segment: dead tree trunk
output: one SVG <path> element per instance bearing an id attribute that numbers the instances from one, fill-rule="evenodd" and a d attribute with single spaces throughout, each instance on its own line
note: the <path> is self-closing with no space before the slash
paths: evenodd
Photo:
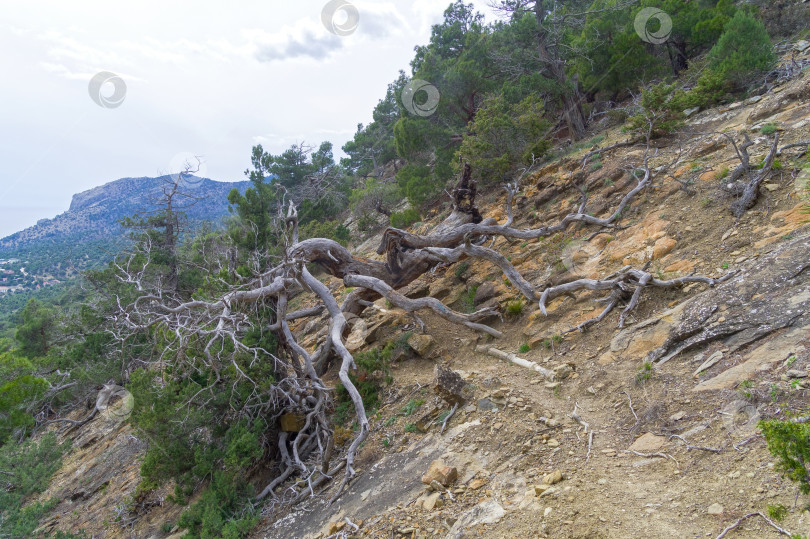
<path id="1" fill-rule="evenodd" d="M 742 192 L 739 199 L 731 205 L 731 210 L 735 217 L 739 218 L 749 209 L 755 205 L 759 195 L 759 188 L 762 182 L 767 178 L 771 171 L 777 151 L 779 139 L 779 133 L 776 133 L 773 143 L 760 171 L 748 180 L 748 181 L 742 188 Z M 746 150 L 751 144 L 746 133 L 746 144 L 742 145 L 740 153 L 742 162 L 741 167 L 745 167 L 746 176 L 750 176 L 750 159 Z"/>

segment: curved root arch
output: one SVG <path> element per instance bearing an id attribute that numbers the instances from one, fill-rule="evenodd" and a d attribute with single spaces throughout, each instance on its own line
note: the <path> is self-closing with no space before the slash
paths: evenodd
<path id="1" fill-rule="evenodd" d="M 419 235 L 392 228 L 386 230 L 377 253 L 386 255 L 386 262 L 361 259 L 333 240 L 318 238 L 298 241 L 297 211 L 291 204 L 279 220 L 287 239 L 281 263 L 212 301 L 176 302 L 157 292 L 147 293 L 140 273 L 129 271 L 130 265 L 118 265 L 121 280 L 135 285 L 143 294 L 121 310 L 117 326 L 122 343 L 135 332 L 162 326 L 165 334 L 175 336 L 166 350 L 182 351 L 202 341 L 203 356 L 194 360 L 216 372 L 231 367 L 243 381 L 255 387 L 247 405 L 252 413 L 295 413 L 304 420 L 296 434 L 281 432 L 277 441 L 280 465 L 278 474 L 259 495 L 259 499 L 269 499 L 275 504 L 298 502 L 314 494 L 344 467 L 344 478 L 332 499 L 337 498 L 355 474 L 354 461 L 358 448 L 369 434 L 369 424 L 361 397 L 348 375 L 355 361 L 343 343 L 348 313 L 358 314 L 380 296 L 411 314 L 426 308 L 447 320 L 499 338 L 501 332 L 480 322 L 496 313 L 486 309 L 468 315 L 454 311 L 434 298 L 409 299 L 397 291 L 437 265 L 456 262 L 464 257 L 479 258 L 497 265 L 528 301 L 535 302 L 543 313 L 547 302 L 559 295 L 582 289 L 610 291 L 607 308 L 598 317 L 575 328 L 581 330 L 603 319 L 622 300 L 630 298 L 618 324 L 638 304 L 642 291 L 648 287 L 674 287 L 689 282 L 702 282 L 713 285 L 721 280 L 693 276 L 667 281 L 657 280 L 644 269 L 625 268 L 603 280 L 584 279 L 540 291 L 523 277 L 505 256 L 482 244 L 488 239 L 498 237 L 527 240 L 546 237 L 567 229 L 573 222 L 602 229 L 612 228 L 640 192 L 650 185 L 651 177 L 649 143 L 640 166 L 627 169 L 637 182 L 608 217 L 599 218 L 586 214 L 587 196 L 584 191 L 580 208 L 553 225 L 530 229 L 515 228 L 512 203 L 520 185 L 507 185 L 507 222 L 499 226 L 494 219 L 480 219 L 474 202 L 475 186 L 462 178 L 455 200 L 467 222 L 437 227 L 433 234 Z M 353 402 L 358 431 L 341 459 L 331 465 L 335 445 L 327 413 L 331 398 L 329 390 L 320 378 L 328 357 L 339 357 L 339 378 Z M 252 327 L 247 309 L 259 302 L 272 302 L 276 319 L 266 330 L 276 333 L 283 352 L 277 356 L 243 343 L 242 336 Z M 328 332 L 325 341 L 313 354 L 302 348 L 288 326 L 292 320 L 321 315 L 324 310 L 328 313 Z M 234 357 L 237 352 L 260 362 L 272 358 L 278 378 L 270 390 L 246 375 Z M 327 287 L 307 271 L 307 265 L 314 263 L 355 289 L 341 306 Z M 319 304 L 313 308 L 287 313 L 288 296 L 303 289 L 313 293 Z M 300 479 L 277 492 L 293 476 Z M 226 343 L 235 351 L 226 355 Z M 212 392 L 213 384 L 199 393 Z M 138 253 L 149 260 L 149 251 Z M 194 398 L 187 405 L 199 404 Z"/>

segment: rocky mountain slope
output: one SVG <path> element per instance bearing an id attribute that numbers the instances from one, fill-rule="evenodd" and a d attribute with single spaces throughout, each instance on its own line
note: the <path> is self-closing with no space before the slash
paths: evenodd
<path id="1" fill-rule="evenodd" d="M 156 210 L 165 184 L 170 176 L 157 177 L 123 178 L 74 195 L 68 210 L 52 219 L 42 219 L 35 225 L 0 240 L 0 258 L 17 258 L 28 262 L 27 267 L 37 272 L 59 278 L 71 277 L 76 272 L 68 273 L 68 268 L 79 270 L 105 263 L 110 253 L 120 246 L 124 231 L 118 223 L 119 219 Z M 195 198 L 182 200 L 181 205 L 188 206 L 184 211 L 191 224 L 206 221 L 218 222 L 228 214 L 227 194 L 234 188 L 244 191 L 249 182 L 219 182 L 191 176 L 185 179 L 182 191 Z"/>
<path id="2" fill-rule="evenodd" d="M 139 212 L 154 211 L 161 194 L 161 189 L 168 177 L 123 178 L 74 195 L 68 210 L 52 219 L 42 219 L 35 225 L 0 240 L 0 254 L 7 250 L 16 249 L 38 242 L 53 243 L 65 237 L 79 236 L 88 239 L 101 237 L 119 232 L 117 221 Z M 185 211 L 190 219 L 199 220 L 203 219 L 216 220 L 227 214 L 227 194 L 234 188 L 244 190 L 249 182 L 219 182 L 208 179 L 191 177 L 186 183 L 188 192 L 200 200 Z"/>
<path id="3" fill-rule="evenodd" d="M 808 499 L 778 473 L 756 424 L 760 418 L 783 417 L 787 410 L 806 413 L 810 387 L 810 228 L 807 223 L 809 165 L 805 147 L 787 150 L 761 187 L 760 201 L 740 218 L 732 216 L 725 180 L 739 158 L 723 133 L 752 137 L 752 162 L 759 162 L 770 149 L 770 125 L 781 133 L 782 145 L 810 140 L 810 76 L 806 72 L 764 96 L 697 113 L 689 119 L 686 149 L 674 170 L 659 169 L 654 182 L 623 216 L 622 226 L 599 235 L 573 226 L 564 234 L 537 241 L 495 240 L 495 245 L 532 284 L 550 283 L 562 269 L 582 277 L 603 278 L 628 265 L 647 268 L 660 280 L 693 274 L 730 277 L 714 287 L 696 283 L 668 289 L 649 288 L 620 329 L 618 310 L 584 332 L 573 330 L 604 309 L 605 292 L 581 291 L 553 299 L 544 316 L 534 304 L 509 309 L 520 294 L 489 261 L 471 260 L 436 269 L 403 290 L 409 297 L 433 296 L 458 309 L 501 305 L 504 316 L 492 324 L 505 335 L 495 340 L 427 313 L 417 321 L 380 300 L 354 323 L 346 345 L 355 352 L 405 340 L 391 361 L 393 383 L 385 388 L 357 464 L 359 475 L 336 502 L 329 506 L 330 489 L 292 510 L 270 503 L 252 537 L 448 537 L 717 537 L 747 515 L 781 504 L 788 511 L 779 528 L 809 535 Z M 138 465 L 146 443 L 126 422 L 127 404 L 125 398 L 72 435 L 75 447 L 42 499 L 61 499 L 42 529 L 84 530 L 94 537 L 179 537 L 175 522 L 183 508 L 167 500 L 171 484 L 138 498 Z M 630 146 L 602 154 L 599 166 L 582 167 L 585 147 L 547 165 L 525 181 L 516 205 L 516 227 L 551 224 L 580 206 L 578 183 L 585 182 L 591 213 L 606 215 L 634 182 L 626 168 L 640 157 L 641 148 Z M 782 534 L 758 515 L 744 520 L 725 537 L 777 537 Z M 293 327 L 310 351 L 326 338 L 325 318 Z M 484 216 L 506 222 L 505 197 L 495 192 L 479 205 Z M 440 369 L 454 371 L 460 380 L 455 409 L 448 403 L 446 383 L 433 390 Z M 601 148 L 626 139 L 619 127 L 601 127 Z M 661 139 L 661 158 L 683 150 L 683 141 Z M 354 249 L 363 256 L 376 257 L 377 236 Z M 419 226 L 424 231 L 441 224 L 438 212 Z M 258 486 L 269 482 L 261 469 L 254 479 Z M 322 277 L 337 293 L 339 281 Z"/>

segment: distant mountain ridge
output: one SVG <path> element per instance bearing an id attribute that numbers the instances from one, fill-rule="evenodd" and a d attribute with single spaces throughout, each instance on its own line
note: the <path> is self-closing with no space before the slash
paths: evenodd
<path id="1" fill-rule="evenodd" d="M 26 290 L 50 279 L 64 280 L 76 276 L 79 271 L 104 265 L 128 243 L 126 232 L 118 223 L 122 218 L 161 210 L 156 203 L 162 197 L 162 189 L 170 176 L 146 177 L 119 179 L 74 195 L 68 210 L 52 219 L 42 219 L 35 225 L 0 239 L 0 259 L 19 258 L 30 276 L 17 278 Z M 181 191 L 197 198 L 193 205 L 182 209 L 191 227 L 206 221 L 218 224 L 228 213 L 227 194 L 235 188 L 244 193 L 250 182 L 220 182 L 192 176 L 184 180 Z M 187 206 L 192 201 L 178 196 L 176 200 L 182 206 Z"/>
<path id="2" fill-rule="evenodd" d="M 117 220 L 140 213 L 157 210 L 154 200 L 160 198 L 167 176 L 157 177 L 123 178 L 74 195 L 67 211 L 51 219 L 42 219 L 36 225 L 0 239 L 0 257 L 6 251 L 19 249 L 38 242 L 48 243 L 61 240 L 65 237 L 79 237 L 88 240 L 120 234 L 121 230 Z M 228 214 L 227 194 L 235 187 L 243 193 L 250 182 L 219 182 L 204 178 L 191 177 L 185 184 L 183 191 L 200 198 L 194 205 L 184 210 L 188 218 L 193 221 L 217 221 Z"/>

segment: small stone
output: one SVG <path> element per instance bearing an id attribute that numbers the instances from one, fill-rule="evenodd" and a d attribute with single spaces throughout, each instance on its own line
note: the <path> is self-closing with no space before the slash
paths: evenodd
<path id="1" fill-rule="evenodd" d="M 711 515 L 719 515 L 723 514 L 724 510 L 724 507 L 718 503 L 713 503 L 715 504 L 710 505 L 707 510 L 707 513 Z"/>
<path id="2" fill-rule="evenodd" d="M 426 497 L 422 504 L 423 509 L 426 511 L 431 511 L 435 508 L 441 507 L 443 505 L 443 501 L 441 498 L 441 492 L 435 492 Z"/>
<path id="3" fill-rule="evenodd" d="M 550 382 L 543 385 L 547 389 L 553 390 L 558 388 L 562 384 L 559 382 Z"/>
<path id="4" fill-rule="evenodd" d="M 808 377 L 808 372 L 804 371 L 792 369 L 786 372 L 787 377 L 796 379 L 797 378 L 804 378 Z"/>
<path id="5" fill-rule="evenodd" d="M 475 294 L 474 299 L 474 305 L 478 305 L 496 296 L 497 292 L 495 285 L 491 282 L 486 282 L 478 287 Z"/>
<path id="6" fill-rule="evenodd" d="M 490 411 L 497 410 L 497 406 L 493 402 L 486 398 L 479 400 L 478 405 L 478 409 L 482 411 Z"/>
<path id="7" fill-rule="evenodd" d="M 555 448 L 560 446 L 560 444 L 556 439 L 552 438 L 551 438 L 545 443 L 550 447 Z"/>
<path id="8" fill-rule="evenodd" d="M 544 512 L 543 518 L 547 518 L 552 512 L 554 510 L 550 507 L 546 507 L 544 511 Z"/>
<path id="9" fill-rule="evenodd" d="M 551 487 L 553 488 L 549 488 L 537 497 L 541 497 L 540 498 L 557 494 L 559 492 L 557 488 L 555 487 Z"/>
<path id="10" fill-rule="evenodd" d="M 684 114 L 686 118 L 690 117 L 696 113 L 700 110 L 700 107 L 695 107 L 684 110 Z"/>
<path id="11" fill-rule="evenodd" d="M 686 412 L 682 411 L 680 411 L 669 417 L 670 421 L 679 421 L 683 419 L 686 415 Z"/>
<path id="12" fill-rule="evenodd" d="M 424 484 L 430 485 L 432 481 L 438 481 L 442 486 L 447 486 L 453 483 L 458 478 L 457 468 L 448 466 L 439 460 L 434 460 L 431 464 L 425 475 L 421 479 Z"/>
<path id="13" fill-rule="evenodd" d="M 660 436 L 650 433 L 646 433 L 637 439 L 629 448 L 630 451 L 647 452 L 656 451 L 663 447 L 666 443 L 666 439 L 664 436 Z"/>
<path id="14" fill-rule="evenodd" d="M 428 487 L 431 490 L 441 492 L 445 490 L 443 486 L 437 481 L 433 480 Z"/>
<path id="15" fill-rule="evenodd" d="M 407 344 L 421 357 L 425 357 L 432 349 L 435 342 L 432 336 L 428 335 L 413 334 L 407 341 Z"/>
<path id="16" fill-rule="evenodd" d="M 558 469 L 544 476 L 543 482 L 548 485 L 553 485 L 562 481 L 563 477 L 562 471 Z"/>
<path id="17" fill-rule="evenodd" d="M 573 370 L 569 364 L 563 364 L 557 366 L 552 369 L 554 373 L 556 380 L 562 380 L 569 377 L 572 374 Z"/>
<path id="18" fill-rule="evenodd" d="M 469 485 L 469 489 L 473 490 L 477 490 L 479 489 L 487 483 L 483 480 L 479 479 L 474 479 Z"/>
<path id="19" fill-rule="evenodd" d="M 657 240 L 654 245 L 653 250 L 653 259 L 659 259 L 671 252 L 676 245 L 677 241 L 671 238 L 665 237 Z"/>

